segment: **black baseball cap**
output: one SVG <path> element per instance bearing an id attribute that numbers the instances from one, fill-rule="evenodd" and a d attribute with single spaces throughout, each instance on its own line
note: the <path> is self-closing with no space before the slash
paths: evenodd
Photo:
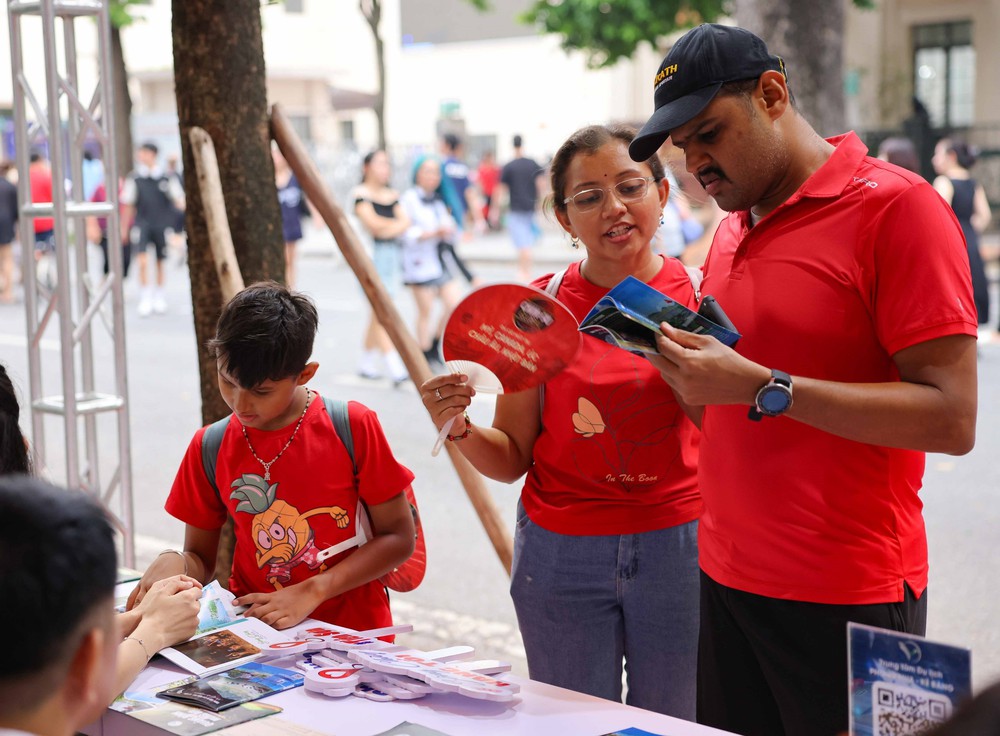
<path id="1" fill-rule="evenodd" d="M 629 147 L 630 157 L 636 161 L 644 161 L 654 154 L 673 129 L 687 123 L 707 106 L 725 83 L 759 77 L 764 71 L 775 70 L 786 74 L 783 59 L 770 55 L 763 40 L 745 29 L 717 24 L 704 24 L 689 31 L 676 42 L 661 63 L 654 79 L 654 113 L 640 131 Z"/>

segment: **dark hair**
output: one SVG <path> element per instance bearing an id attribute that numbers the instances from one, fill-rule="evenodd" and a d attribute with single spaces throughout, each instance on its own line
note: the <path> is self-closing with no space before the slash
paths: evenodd
<path id="1" fill-rule="evenodd" d="M 141 144 L 140 149 L 148 150 L 155 155 L 157 155 L 159 151 L 158 146 L 154 143 L 150 141 L 146 141 Z"/>
<path id="2" fill-rule="evenodd" d="M 945 145 L 947 151 L 955 154 L 957 164 L 964 169 L 971 169 L 975 164 L 978 158 L 978 150 L 961 139 L 947 137 L 941 140 Z"/>
<path id="3" fill-rule="evenodd" d="M 0 568 L 0 586 L 6 599 L 0 610 L 0 630 L 23 633 L 9 636 L 0 659 L 0 715 L 30 711 L 62 680 L 81 638 L 97 614 L 111 617 L 116 576 L 116 557 L 113 527 L 101 505 L 83 492 L 63 490 L 41 480 L 22 475 L 0 476 L 0 537 L 3 541 L 4 563 Z"/>
<path id="4" fill-rule="evenodd" d="M 456 134 L 452 133 L 447 133 L 442 137 L 446 147 L 451 151 L 455 151 L 459 147 L 460 143 L 460 139 Z"/>
<path id="5" fill-rule="evenodd" d="M 926 736 L 997 736 L 1000 732 L 1000 681 L 993 684 L 959 706 L 950 719 L 930 731 L 926 732 Z"/>
<path id="6" fill-rule="evenodd" d="M 4 365 L 0 363 L 0 475 L 15 473 L 31 473 L 29 456 L 19 424 L 20 409 L 13 383 Z"/>
<path id="7" fill-rule="evenodd" d="M 514 148 L 518 148 L 522 147 L 523 140 L 521 135 L 517 134 L 513 136 L 512 144 Z"/>
<path id="8" fill-rule="evenodd" d="M 732 81 L 724 83 L 717 94 L 716 98 L 724 96 L 738 96 L 743 97 L 748 104 L 751 96 L 759 82 L 760 76 L 752 78 Z M 795 98 L 790 86 L 788 86 L 789 100 L 790 104 L 795 108 Z M 786 87 L 787 85 L 787 75 L 786 78 Z"/>
<path id="9" fill-rule="evenodd" d="M 363 184 L 365 177 L 365 171 L 371 163 L 375 156 L 380 153 L 386 153 L 385 149 L 377 148 L 368 152 L 362 159 L 362 176 L 361 181 Z"/>
<path id="10" fill-rule="evenodd" d="M 550 163 L 550 175 L 552 194 L 552 205 L 556 210 L 565 211 L 566 173 L 571 163 L 577 155 L 592 155 L 610 141 L 619 140 L 627 147 L 635 137 L 637 131 L 634 127 L 620 124 L 594 125 L 582 128 L 573 133 L 560 147 Z M 664 168 L 657 154 L 654 154 L 644 162 L 649 166 L 654 179 L 658 182 L 665 178 Z"/>
<path id="11" fill-rule="evenodd" d="M 308 297 L 274 281 L 265 281 L 252 284 L 237 294 L 224 307 L 217 322 L 216 335 L 207 345 L 211 355 L 222 363 L 224 368 L 241 387 L 251 388 L 266 380 L 281 380 L 299 374 L 305 367 L 312 353 L 318 318 L 316 307 Z"/>
<path id="12" fill-rule="evenodd" d="M 878 155 L 885 158 L 888 162 L 916 173 L 920 173 L 920 163 L 913 142 L 907 137 L 887 137 L 880 145 L 878 149 Z"/>

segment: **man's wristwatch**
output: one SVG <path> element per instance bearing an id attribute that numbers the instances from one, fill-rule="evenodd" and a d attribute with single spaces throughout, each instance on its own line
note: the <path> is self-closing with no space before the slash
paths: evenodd
<path id="1" fill-rule="evenodd" d="M 793 405 L 792 380 L 790 375 L 772 368 L 770 381 L 758 390 L 755 400 L 755 406 L 750 408 L 748 418 L 754 421 L 759 421 L 763 416 L 776 417 L 784 413 Z"/>

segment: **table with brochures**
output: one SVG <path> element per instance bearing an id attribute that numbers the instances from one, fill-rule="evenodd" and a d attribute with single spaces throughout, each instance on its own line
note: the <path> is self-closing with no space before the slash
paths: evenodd
<path id="1" fill-rule="evenodd" d="M 273 695 L 260 702 L 279 706 L 284 710 L 279 714 L 219 732 L 254 733 L 246 729 L 257 724 L 261 728 L 278 726 L 278 720 L 322 734 L 360 736 L 375 736 L 407 720 L 455 736 L 473 734 L 480 736 L 520 734 L 531 735 L 573 734 L 580 736 L 606 734 L 631 727 L 666 736 L 708 736 L 725 732 L 508 674 L 506 679 L 519 685 L 521 690 L 509 703 L 473 699 L 455 694 L 433 694 L 417 700 L 386 702 L 376 702 L 352 696 L 334 699 L 310 692 L 301 687 Z M 123 713 L 107 710 L 101 720 L 83 731 L 89 736 L 161 736 L 166 732 Z M 185 671 L 157 658 L 129 689 L 152 689 L 186 675 Z"/>

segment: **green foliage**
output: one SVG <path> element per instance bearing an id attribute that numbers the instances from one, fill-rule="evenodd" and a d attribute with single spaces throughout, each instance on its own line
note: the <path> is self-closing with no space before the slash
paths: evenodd
<path id="1" fill-rule="evenodd" d="M 658 39 L 675 31 L 714 20 L 731 9 L 728 0 L 590 0 L 536 0 L 531 8 L 519 17 L 522 22 L 533 25 L 541 32 L 561 34 L 563 49 L 585 51 L 590 67 L 610 66 L 620 59 L 631 57 L 638 45 L 644 41 L 655 45 Z"/>
<path id="2" fill-rule="evenodd" d="M 113 27 L 121 29 L 143 19 L 132 14 L 131 6 L 140 5 L 149 5 L 151 0 L 111 0 L 108 7 L 110 20 Z"/>
<path id="3" fill-rule="evenodd" d="M 562 36 L 562 46 L 566 51 L 579 50 L 587 54 L 588 65 L 592 67 L 610 66 L 623 58 L 631 57 L 640 43 L 647 42 L 655 46 L 664 37 L 676 31 L 693 27 L 704 22 L 712 22 L 725 15 L 732 13 L 734 0 L 534 0 L 532 6 L 519 17 L 520 22 L 534 26 L 540 33 L 554 33 Z M 480 11 L 491 10 L 490 0 L 466 0 Z M 874 10 L 877 0 L 853 0 L 855 7 Z M 788 0 L 792 2 L 810 0 Z"/>

